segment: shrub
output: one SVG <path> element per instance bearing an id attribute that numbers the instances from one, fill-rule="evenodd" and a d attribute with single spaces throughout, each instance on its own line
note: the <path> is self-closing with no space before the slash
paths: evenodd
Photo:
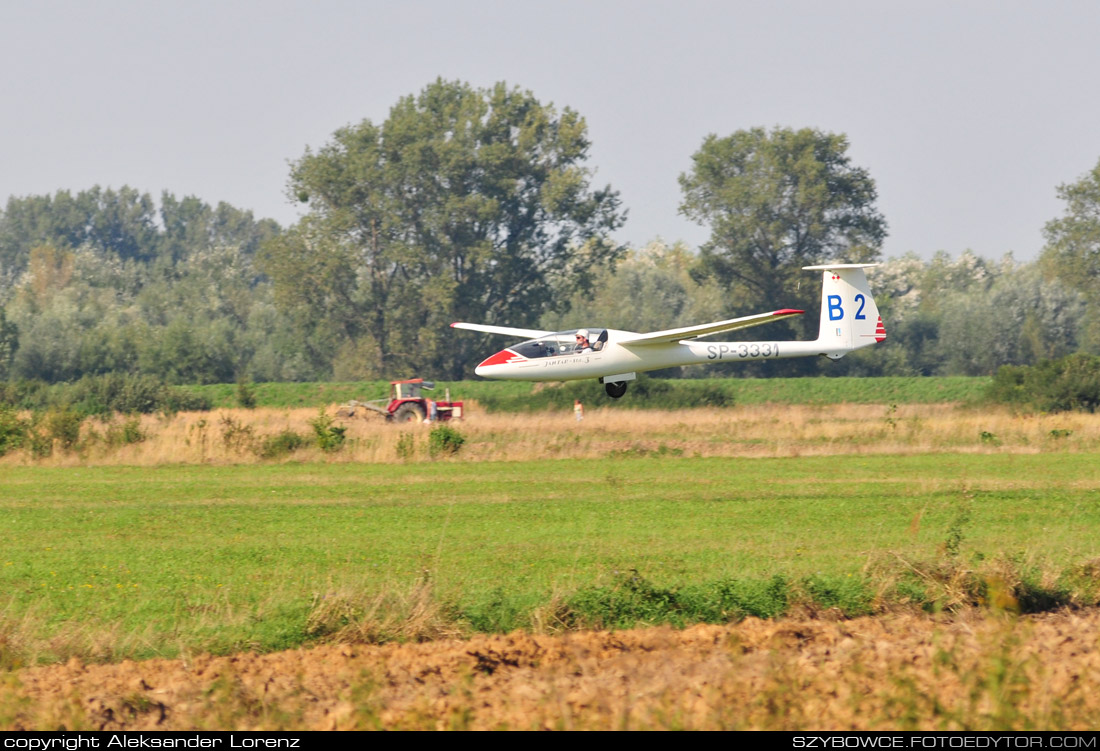
<path id="1" fill-rule="evenodd" d="M 98 376 L 85 376 L 72 385 L 54 386 L 53 402 L 72 404 L 72 409 L 84 415 L 102 415 L 110 412 L 131 413 L 150 413 L 156 411 L 163 400 L 166 387 L 162 382 L 151 376 L 120 373 L 111 373 Z"/>
<path id="2" fill-rule="evenodd" d="M 405 460 L 411 459 L 415 452 L 415 446 L 413 433 L 406 431 L 401 433 L 396 443 L 395 448 L 398 458 Z"/>
<path id="3" fill-rule="evenodd" d="M 1100 408 L 1100 357 L 1080 353 L 1054 360 L 1041 361 L 1034 366 L 1004 366 L 998 370 L 987 393 L 992 401 L 1020 406 L 1046 412 L 1071 411 L 1075 410 L 1093 412 Z"/>
<path id="4" fill-rule="evenodd" d="M 84 417 L 76 411 L 65 409 L 59 410 L 52 410 L 45 416 L 44 425 L 48 437 L 59 444 L 63 450 L 73 450 L 79 443 L 81 427 Z"/>
<path id="5" fill-rule="evenodd" d="M 440 425 L 432 429 L 429 435 L 429 455 L 433 458 L 444 455 L 454 455 L 460 450 L 466 439 L 455 429 L 446 425 Z"/>
<path id="6" fill-rule="evenodd" d="M 173 412 L 184 410 L 207 410 L 211 408 L 210 400 L 186 389 L 168 386 L 154 376 L 119 373 L 110 373 L 104 375 L 84 377 L 74 383 L 49 385 L 39 381 L 21 381 L 13 383 L 0 383 L 0 403 L 21 409 L 38 410 L 60 409 L 73 411 L 83 416 L 104 415 L 113 412 L 128 414 L 132 413 Z"/>
<path id="7" fill-rule="evenodd" d="M 209 398 L 184 388 L 174 387 L 168 387 L 159 409 L 165 412 L 194 411 L 210 411 L 212 404 Z"/>
<path id="8" fill-rule="evenodd" d="M 105 442 L 111 446 L 128 445 L 145 441 L 147 436 L 140 426 L 140 420 L 136 417 L 130 417 L 117 424 L 112 424 L 107 429 L 104 438 Z"/>
<path id="9" fill-rule="evenodd" d="M 259 456 L 266 459 L 276 458 L 287 455 L 307 445 L 308 441 L 305 437 L 289 429 L 285 429 L 278 434 L 266 437 L 261 443 L 257 451 Z"/>
<path id="10" fill-rule="evenodd" d="M 253 427 L 245 425 L 240 420 L 234 420 L 229 414 L 223 414 L 220 419 L 223 445 L 227 451 L 234 451 L 238 453 L 243 453 L 252 449 L 255 439 Z"/>
<path id="11" fill-rule="evenodd" d="M 237 380 L 236 393 L 238 406 L 247 409 L 252 409 L 256 407 L 256 397 L 254 385 L 243 379 Z"/>
<path id="12" fill-rule="evenodd" d="M 315 433 L 317 444 L 323 451 L 331 453 L 340 450 L 345 444 L 347 427 L 334 425 L 334 418 L 326 414 L 323 408 L 319 412 L 318 417 L 309 422 Z"/>
<path id="13" fill-rule="evenodd" d="M 28 421 L 20 419 L 14 409 L 0 405 L 0 456 L 22 447 L 27 440 L 29 425 Z"/>

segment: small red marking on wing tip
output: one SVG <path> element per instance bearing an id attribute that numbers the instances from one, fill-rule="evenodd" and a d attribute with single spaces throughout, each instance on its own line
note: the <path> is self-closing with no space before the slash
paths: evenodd
<path id="1" fill-rule="evenodd" d="M 450 327 L 453 327 L 452 328 L 456 326 L 456 323 L 452 323 L 451 322 Z"/>
<path id="2" fill-rule="evenodd" d="M 780 315 L 788 315 L 803 314 L 806 312 L 802 310 L 790 309 L 782 309 L 782 310 L 773 311 L 773 315 L 779 316 Z"/>

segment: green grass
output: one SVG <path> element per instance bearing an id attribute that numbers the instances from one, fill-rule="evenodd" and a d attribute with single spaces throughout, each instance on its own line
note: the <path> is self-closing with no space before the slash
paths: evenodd
<path id="1" fill-rule="evenodd" d="M 671 407 L 704 406 L 715 403 L 736 404 L 782 403 L 787 404 L 973 402 L 983 398 L 991 379 L 983 377 L 778 378 L 772 379 L 736 378 L 716 379 L 643 379 L 632 384 L 626 397 L 616 401 L 608 398 L 595 380 L 548 386 L 517 382 L 485 381 L 438 382 L 433 395 L 440 400 L 449 387 L 452 399 L 475 399 L 488 411 L 519 411 L 571 405 L 574 398 L 621 407 Z M 385 381 L 354 383 L 261 383 L 254 386 L 257 407 L 316 407 L 355 399 L 364 400 L 388 398 L 389 384 Z M 237 406 L 237 384 L 190 386 L 192 391 L 209 399 L 214 408 Z"/>
<path id="2" fill-rule="evenodd" d="M 1095 553 L 1100 514 L 1095 457 L 1087 454 L 836 457 L 767 460 L 662 458 L 462 464 L 455 462 L 400 465 L 298 464 L 227 467 L 61 468 L 6 467 L 0 479 L 0 593 L 0 644 L 35 644 L 33 659 L 148 657 L 194 650 L 282 649 L 310 642 L 305 621 L 326 597 L 360 598 L 411 590 L 426 580 L 449 620 L 470 631 L 529 627 L 544 607 L 565 626 L 724 620 L 746 614 L 776 615 L 801 597 L 855 615 L 870 609 L 875 567 L 897 561 L 956 560 L 974 566 L 984 558 L 1010 555 L 1020 570 L 1055 571 L 1065 580 Z M 898 585 L 904 595 L 922 582 Z"/>

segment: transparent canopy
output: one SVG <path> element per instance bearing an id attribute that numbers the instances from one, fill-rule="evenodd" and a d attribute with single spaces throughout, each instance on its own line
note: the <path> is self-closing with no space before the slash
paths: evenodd
<path id="1" fill-rule="evenodd" d="M 607 341 L 607 330 L 589 328 L 564 331 L 526 341 L 508 348 L 529 359 L 577 354 L 587 351 L 599 351 Z M 578 338 L 578 332 L 588 334 L 584 339 Z"/>

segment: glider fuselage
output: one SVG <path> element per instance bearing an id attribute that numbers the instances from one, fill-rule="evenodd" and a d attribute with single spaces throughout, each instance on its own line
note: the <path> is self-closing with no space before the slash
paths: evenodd
<path id="1" fill-rule="evenodd" d="M 623 373 L 640 372 L 686 365 L 722 362 L 778 359 L 831 353 L 818 342 L 778 341 L 733 342 L 687 341 L 627 346 L 618 344 L 616 340 L 637 338 L 637 332 L 609 330 L 607 340 L 601 349 L 589 352 L 565 351 L 539 356 L 524 354 L 521 346 L 505 349 L 484 360 L 475 370 L 476 375 L 496 379 L 534 381 L 557 381 L 607 377 Z M 572 332 L 561 332 L 566 338 Z"/>

